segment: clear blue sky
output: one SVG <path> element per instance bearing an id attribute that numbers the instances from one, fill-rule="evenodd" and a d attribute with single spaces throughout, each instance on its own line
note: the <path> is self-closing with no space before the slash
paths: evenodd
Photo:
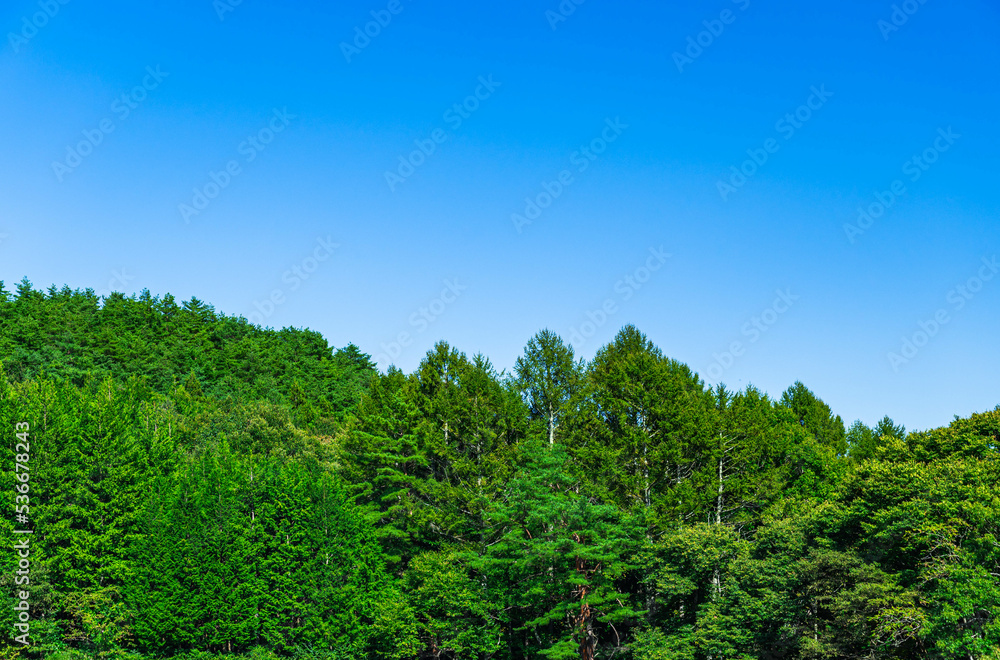
<path id="1" fill-rule="evenodd" d="M 989 1 L 912 0 L 895 15 L 890 0 L 823 3 L 748 0 L 683 3 L 587 1 L 578 6 L 556 1 L 491 3 L 354 0 L 339 3 L 207 0 L 161 2 L 9 1 L 0 8 L 0 95 L 0 276 L 9 286 L 25 275 L 35 284 L 199 297 L 226 313 L 321 331 L 336 347 L 352 342 L 380 359 L 403 332 L 410 338 L 393 362 L 409 372 L 439 338 L 508 370 L 536 330 L 588 333 L 578 352 L 588 359 L 625 324 L 634 323 L 669 355 L 736 389 L 752 383 L 774 396 L 801 379 L 847 420 L 873 423 L 886 413 L 910 428 L 928 428 L 1000 404 L 1000 280 L 982 260 L 1000 255 L 998 85 L 1000 11 Z M 526 197 L 548 206 L 526 225 Z M 879 214 L 859 226 L 859 206 Z M 732 166 L 753 174 L 733 179 Z"/>

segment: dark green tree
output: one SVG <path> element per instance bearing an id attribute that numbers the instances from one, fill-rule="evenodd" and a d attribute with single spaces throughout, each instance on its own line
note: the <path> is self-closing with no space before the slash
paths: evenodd
<path id="1" fill-rule="evenodd" d="M 565 470 L 568 456 L 561 446 L 536 446 L 529 452 L 526 465 L 505 489 L 504 497 L 489 512 L 497 538 L 486 546 L 484 554 L 472 563 L 486 578 L 491 601 L 500 609 L 502 620 L 509 630 L 508 644 L 515 657 L 534 654 L 553 660 L 576 658 L 589 660 L 624 649 L 615 625 L 625 630 L 641 616 L 630 596 L 618 587 L 636 566 L 633 559 L 642 534 L 640 521 L 632 515 L 577 494 L 577 485 Z"/>

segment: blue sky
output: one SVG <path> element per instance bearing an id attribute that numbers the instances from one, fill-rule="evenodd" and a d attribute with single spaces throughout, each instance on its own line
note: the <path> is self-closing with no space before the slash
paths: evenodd
<path id="1" fill-rule="evenodd" d="M 440 338 L 509 370 L 528 339 L 545 326 L 576 342 L 579 355 L 589 358 L 624 325 L 633 322 L 670 356 L 689 364 L 704 377 L 739 389 L 752 383 L 774 396 L 801 379 L 846 419 L 873 423 L 886 414 L 910 428 L 928 428 L 998 404 L 1000 285 L 992 259 L 1000 253 L 996 159 L 1000 9 L 986 1 L 800 3 L 751 0 L 675 3 L 593 1 L 486 3 L 348 0 L 340 3 L 209 0 L 158 2 L 13 1 L 0 7 L 0 126 L 0 277 L 10 286 L 25 275 L 35 284 L 196 297 L 269 326 L 309 327 L 410 371 Z"/>

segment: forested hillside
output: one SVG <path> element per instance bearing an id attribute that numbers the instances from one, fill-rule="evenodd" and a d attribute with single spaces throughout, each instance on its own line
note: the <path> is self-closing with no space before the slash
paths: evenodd
<path id="1" fill-rule="evenodd" d="M 19 557 L 10 549 L 2 554 L 2 658 L 253 658 L 446 660 L 612 658 L 642 660 L 889 659 L 1000 660 L 1000 408 L 929 431 L 909 432 L 887 417 L 874 428 L 844 421 L 801 382 L 775 400 L 757 390 L 709 389 L 686 365 L 671 359 L 631 325 L 586 363 L 559 336 L 544 329 L 529 340 L 512 373 L 499 373 L 484 355 L 469 356 L 441 341 L 412 373 L 380 373 L 355 345 L 334 349 L 315 331 L 261 329 L 194 299 L 179 305 L 171 296 L 99 297 L 67 288 L 38 291 L 23 280 L 12 293 L 0 286 L 0 426 L 5 432 L 1 489 L 8 512 L 0 521 L 11 549 L 17 529 L 32 528 L 30 586 L 15 586 Z M 19 590 L 30 589 L 31 647 L 13 642 Z M 30 471 L 29 520 L 18 524 L 14 511 L 19 461 Z M 17 423 L 28 424 L 30 448 L 17 448 Z"/>

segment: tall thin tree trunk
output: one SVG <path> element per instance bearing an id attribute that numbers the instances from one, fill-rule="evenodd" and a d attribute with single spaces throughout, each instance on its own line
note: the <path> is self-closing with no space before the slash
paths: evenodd
<path id="1" fill-rule="evenodd" d="M 644 487 L 644 502 L 647 509 L 651 506 L 651 491 L 649 473 L 648 448 L 648 443 L 644 442 L 643 445 L 643 465 Z"/>
<path id="2" fill-rule="evenodd" d="M 550 447 L 554 445 L 554 431 L 555 427 L 553 410 L 550 405 L 549 412 L 549 437 Z"/>
<path id="3" fill-rule="evenodd" d="M 723 465 L 723 460 L 720 456 L 718 471 L 718 488 L 716 510 L 716 525 L 721 524 L 721 515 L 723 510 L 724 490 Z"/>
<path id="4" fill-rule="evenodd" d="M 721 525 L 721 518 L 723 510 L 724 496 L 724 468 L 725 446 L 722 434 L 720 434 L 720 452 L 718 464 L 718 484 L 716 508 L 716 525 Z M 721 595 L 721 571 L 717 564 L 713 573 L 712 583 L 713 593 L 716 598 Z"/>

